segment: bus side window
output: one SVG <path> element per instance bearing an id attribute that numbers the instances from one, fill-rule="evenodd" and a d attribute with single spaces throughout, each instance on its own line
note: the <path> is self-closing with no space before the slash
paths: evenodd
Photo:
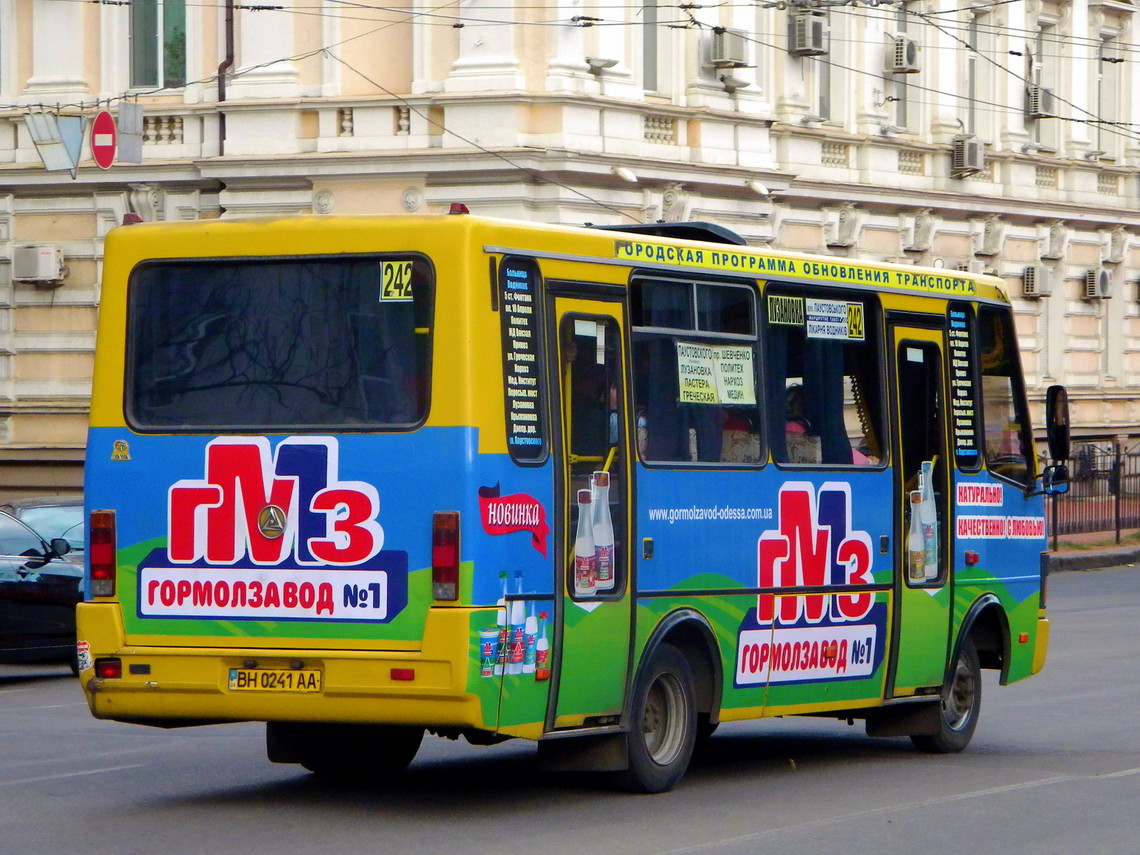
<path id="1" fill-rule="evenodd" d="M 882 404 L 877 303 L 863 294 L 855 301 L 809 297 L 768 291 L 767 300 L 768 325 L 765 338 L 768 363 L 768 385 L 765 402 L 772 431 L 770 445 L 774 461 L 795 465 L 839 465 L 876 466 L 883 460 Z"/>
<path id="2" fill-rule="evenodd" d="M 1023 382 L 1013 321 L 1009 311 L 983 306 L 979 310 L 980 358 L 986 463 L 989 470 L 1024 485 L 1033 481 L 1032 440 L 1029 434 Z"/>
<path id="3" fill-rule="evenodd" d="M 763 461 L 758 399 L 755 293 L 748 285 L 666 280 L 645 277 L 632 282 L 633 367 L 638 449 L 642 461 L 670 463 L 726 463 L 734 465 L 757 465 Z"/>

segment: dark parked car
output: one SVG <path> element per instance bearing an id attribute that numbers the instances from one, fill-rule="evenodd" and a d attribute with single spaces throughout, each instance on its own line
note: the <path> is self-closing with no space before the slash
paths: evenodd
<path id="1" fill-rule="evenodd" d="M 11 663 L 36 662 L 65 662 L 74 665 L 76 653 L 76 631 L 75 606 L 82 599 L 83 569 L 61 558 L 70 550 L 67 541 L 61 538 L 46 542 L 28 526 L 8 514 L 0 512 L 0 662 Z"/>
<path id="2" fill-rule="evenodd" d="M 0 505 L 0 511 L 16 517 L 34 530 L 48 542 L 55 538 L 65 538 L 71 546 L 65 560 L 83 566 L 85 553 L 85 533 L 83 503 L 81 498 L 47 497 L 8 500 Z"/>

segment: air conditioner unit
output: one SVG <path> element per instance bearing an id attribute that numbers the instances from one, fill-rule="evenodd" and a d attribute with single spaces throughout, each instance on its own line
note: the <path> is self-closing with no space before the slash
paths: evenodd
<path id="1" fill-rule="evenodd" d="M 714 30 L 710 63 L 716 68 L 730 68 L 745 67 L 747 63 L 747 47 L 744 32 L 737 30 L 719 28 Z"/>
<path id="2" fill-rule="evenodd" d="M 795 12 L 790 17 L 789 52 L 794 56 L 811 56 L 824 55 L 828 54 L 827 37 L 827 22 L 825 16 L 808 12 Z"/>
<path id="3" fill-rule="evenodd" d="M 895 74 L 915 73 L 920 70 L 918 55 L 918 45 L 915 40 L 902 36 L 893 39 L 893 43 L 887 52 L 886 72 Z"/>
<path id="4" fill-rule="evenodd" d="M 984 142 L 966 137 L 955 137 L 952 142 L 951 163 L 951 172 L 953 177 L 962 177 L 983 171 L 985 167 L 985 153 Z"/>
<path id="5" fill-rule="evenodd" d="M 1087 271 L 1085 275 L 1084 292 L 1084 298 L 1088 300 L 1107 299 L 1111 296 L 1112 273 L 1110 269 L 1096 268 Z"/>
<path id="6" fill-rule="evenodd" d="M 1028 118 L 1041 118 L 1052 117 L 1056 115 L 1055 106 L 1055 96 L 1052 89 L 1036 85 L 1030 85 L 1027 90 L 1026 107 L 1026 114 Z"/>
<path id="7" fill-rule="evenodd" d="M 68 271 L 64 263 L 62 251 L 58 247 L 46 245 L 13 246 L 12 253 L 12 281 L 50 283 L 62 282 Z"/>
<path id="8" fill-rule="evenodd" d="M 1051 296 L 1052 289 L 1051 271 L 1047 267 L 1040 265 L 1034 265 L 1025 268 L 1022 275 L 1022 296 L 1026 298 L 1037 298 Z"/>

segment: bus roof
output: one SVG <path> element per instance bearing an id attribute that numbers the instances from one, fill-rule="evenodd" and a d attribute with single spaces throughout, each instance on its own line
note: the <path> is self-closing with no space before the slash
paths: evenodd
<path id="1" fill-rule="evenodd" d="M 139 259 L 347 253 L 375 251 L 375 230 L 407 232 L 427 229 L 465 233 L 487 251 L 612 264 L 680 273 L 727 274 L 753 279 L 811 282 L 938 297 L 1010 303 L 1005 283 L 997 277 L 954 270 L 736 245 L 730 243 L 660 237 L 656 235 L 581 225 L 556 225 L 461 214 L 421 214 L 417 215 L 301 216 L 137 224 L 112 230 L 107 243 Z M 344 239 L 329 240 L 329 231 L 337 231 Z M 258 242 L 255 238 L 268 236 L 271 231 L 277 239 Z M 447 245 L 456 246 L 451 236 Z"/>

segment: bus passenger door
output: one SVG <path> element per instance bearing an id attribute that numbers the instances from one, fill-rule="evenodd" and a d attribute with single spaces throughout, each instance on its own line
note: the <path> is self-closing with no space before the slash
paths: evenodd
<path id="1" fill-rule="evenodd" d="M 631 492 L 626 405 L 624 341 L 621 332 L 622 305 L 618 303 L 557 297 L 548 315 L 553 326 L 549 339 L 557 345 L 559 440 L 555 443 L 558 510 L 554 588 L 559 607 L 556 611 L 554 670 L 555 685 L 547 718 L 547 730 L 570 726 L 616 724 L 623 708 L 628 680 L 631 614 L 629 563 L 630 529 L 628 511 Z"/>
<path id="2" fill-rule="evenodd" d="M 892 654 L 887 697 L 912 695 L 917 688 L 942 686 L 948 650 L 953 591 L 949 572 L 948 459 L 943 320 L 935 317 L 938 329 L 891 324 L 895 402 L 893 414 L 895 440 L 895 595 Z"/>

